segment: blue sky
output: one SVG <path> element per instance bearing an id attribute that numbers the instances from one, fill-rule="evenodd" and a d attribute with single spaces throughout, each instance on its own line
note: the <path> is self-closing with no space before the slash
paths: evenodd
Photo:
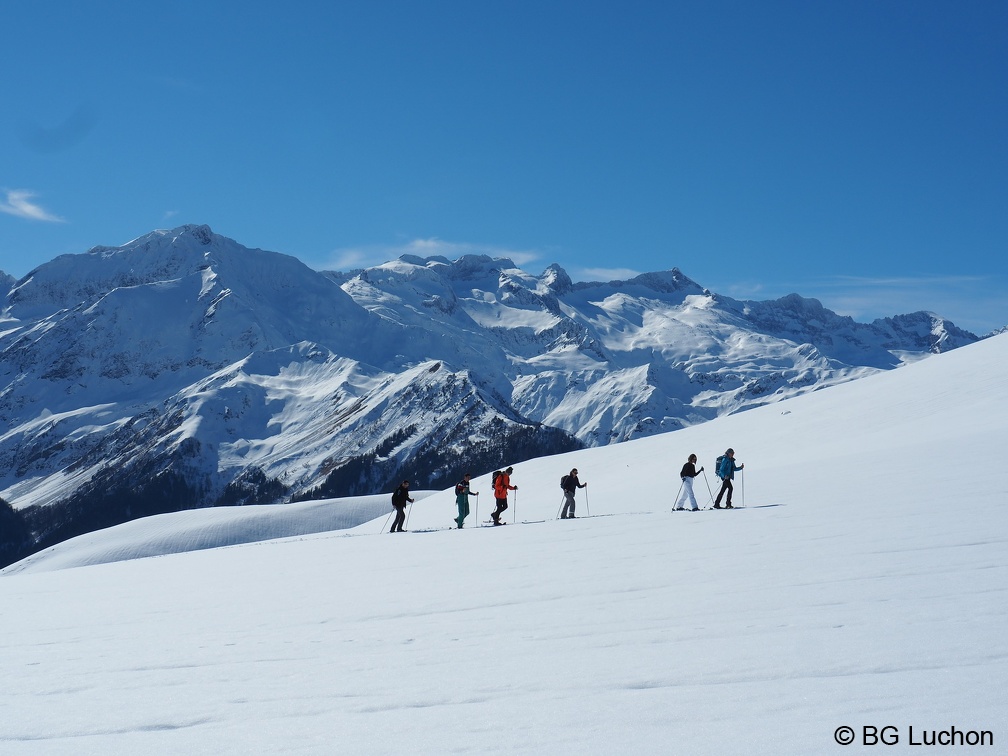
<path id="1" fill-rule="evenodd" d="M 246 245 L 290 253 L 316 268 L 352 268 L 410 253 L 508 255 L 533 274 L 558 261 L 577 279 L 605 279 L 676 266 L 711 290 L 739 298 L 769 299 L 795 291 L 860 320 L 927 308 L 981 334 L 1008 322 L 1008 2 L 869 0 L 767 2 L 285 2 L 68 3 L 39 0 L 7 7 L 0 35 L 0 115 L 0 269 L 19 277 L 59 254 L 124 243 L 153 229 L 203 222 Z"/>

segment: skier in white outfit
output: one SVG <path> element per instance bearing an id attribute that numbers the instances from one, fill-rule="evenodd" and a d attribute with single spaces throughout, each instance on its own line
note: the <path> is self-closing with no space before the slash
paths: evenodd
<path id="1" fill-rule="evenodd" d="M 698 457 L 694 454 L 690 454 L 687 463 L 684 464 L 680 474 L 682 481 L 681 493 L 674 507 L 675 510 L 684 510 L 687 496 L 691 504 L 691 511 L 698 511 L 698 505 L 693 490 L 693 486 L 694 478 L 705 469 L 702 466 L 699 471 L 694 467 Z"/>

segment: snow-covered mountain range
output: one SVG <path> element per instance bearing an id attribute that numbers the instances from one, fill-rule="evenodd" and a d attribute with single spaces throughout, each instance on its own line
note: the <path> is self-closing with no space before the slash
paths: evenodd
<path id="1" fill-rule="evenodd" d="M 710 292 L 675 268 L 608 283 L 576 283 L 556 264 L 535 277 L 508 260 L 472 255 L 457 259 L 407 257 L 354 273 L 315 272 L 291 256 L 245 247 L 198 225 L 147 234 L 129 244 L 58 257 L 11 285 L 0 319 L 0 495 L 11 506 L 0 514 L 22 524 L 10 555 L 145 514 L 212 505 L 256 503 L 379 492 L 405 476 L 430 489 L 446 485 L 465 468 L 478 472 L 538 456 L 654 435 L 876 372 L 979 340 L 934 314 L 921 312 L 857 324 L 797 295 L 766 302 L 738 301 Z"/>

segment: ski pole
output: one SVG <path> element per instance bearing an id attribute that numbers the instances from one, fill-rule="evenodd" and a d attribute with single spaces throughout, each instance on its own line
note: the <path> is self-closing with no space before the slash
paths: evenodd
<path id="1" fill-rule="evenodd" d="M 740 470 L 740 490 L 742 503 L 742 507 L 745 507 L 744 482 L 744 470 Z"/>
<path id="2" fill-rule="evenodd" d="M 515 492 L 513 511 L 513 524 L 516 524 L 517 512 L 517 489 Z"/>
<path id="3" fill-rule="evenodd" d="M 384 533 L 389 521 L 394 513 L 390 512 L 380 531 L 380 534 Z"/>
<path id="4" fill-rule="evenodd" d="M 563 495 L 561 501 L 560 506 L 557 513 L 556 519 L 560 519 L 565 502 L 566 499 L 566 495 Z"/>
<path id="5" fill-rule="evenodd" d="M 409 518 L 412 508 L 412 504 L 408 504 L 407 511 L 405 523 L 404 527 L 408 527 L 408 522 Z"/>
<path id="6" fill-rule="evenodd" d="M 585 484 L 585 498 L 586 510 L 589 517 L 590 517 L 590 509 L 587 484 Z"/>
<path id="7" fill-rule="evenodd" d="M 673 502 L 673 506 L 672 511 L 675 511 L 678 505 L 679 497 L 682 491 L 683 485 L 684 487 L 685 478 L 681 478 L 681 483 L 680 488 L 677 492 L 676 496 Z"/>
<path id="8" fill-rule="evenodd" d="M 479 499 L 478 498 L 479 494 L 477 491 L 475 494 L 476 497 L 475 516 L 476 525 L 478 526 L 480 523 L 478 516 L 478 503 Z"/>
<path id="9" fill-rule="evenodd" d="M 705 482 L 708 488 L 710 498 L 708 504 L 713 504 L 714 500 L 712 489 L 710 488 L 709 481 L 707 477 L 705 471 L 704 473 Z"/>

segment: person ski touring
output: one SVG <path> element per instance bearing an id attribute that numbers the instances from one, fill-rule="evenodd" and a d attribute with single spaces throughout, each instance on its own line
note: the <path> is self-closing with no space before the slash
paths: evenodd
<path id="1" fill-rule="evenodd" d="M 509 490 L 517 490 L 517 486 L 510 485 L 510 475 L 513 471 L 513 467 L 509 467 L 494 478 L 494 491 L 496 503 L 496 507 L 491 516 L 494 525 L 501 525 L 500 516 L 508 507 L 508 503 L 507 499 Z"/>
<path id="2" fill-rule="evenodd" d="M 411 503 L 415 500 L 409 497 L 409 480 L 404 480 L 392 494 L 392 504 L 396 511 L 396 516 L 390 532 L 404 532 L 403 527 L 405 520 L 405 509 L 408 502 Z"/>
<path id="3" fill-rule="evenodd" d="M 698 511 L 699 508 L 693 490 L 694 478 L 705 470 L 702 466 L 698 472 L 695 466 L 697 459 L 696 454 L 690 454 L 680 473 L 680 476 L 682 481 L 681 492 L 678 499 L 675 503 L 673 509 L 681 511 L 685 509 L 685 504 L 688 497 L 691 504 L 691 511 Z"/>
<path id="4" fill-rule="evenodd" d="M 728 448 L 723 456 L 718 458 L 717 476 L 722 479 L 722 485 L 715 500 L 714 509 L 721 509 L 720 503 L 725 493 L 727 493 L 726 504 L 725 509 L 733 509 L 732 502 L 733 484 L 734 472 L 744 468 L 744 464 L 736 465 L 734 457 L 734 449 Z"/>
<path id="5" fill-rule="evenodd" d="M 575 467 L 570 473 L 561 480 L 561 487 L 564 493 L 564 504 L 560 519 L 575 519 L 575 493 L 577 488 L 585 488 L 587 484 L 579 482 L 578 471 Z"/>
<path id="6" fill-rule="evenodd" d="M 459 529 L 463 528 L 464 521 L 470 512 L 469 505 L 469 494 L 479 496 L 478 492 L 470 492 L 470 485 L 471 473 L 466 473 L 461 480 L 456 485 L 455 489 L 458 512 L 458 516 L 455 520 Z"/>

